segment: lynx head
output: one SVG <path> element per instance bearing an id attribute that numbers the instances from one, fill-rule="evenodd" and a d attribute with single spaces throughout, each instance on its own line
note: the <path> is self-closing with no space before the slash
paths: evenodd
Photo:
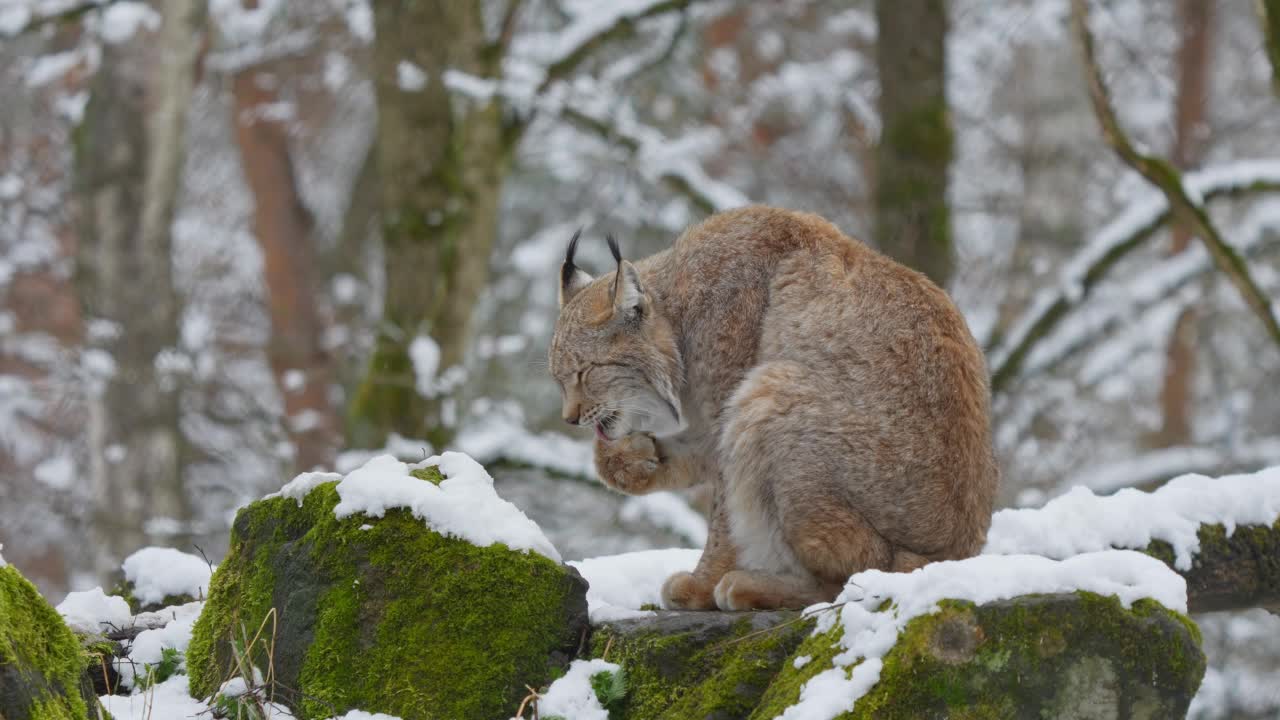
<path id="1" fill-rule="evenodd" d="M 574 257 L 581 230 L 570 240 L 560 274 L 559 302 L 560 310 L 550 347 L 549 369 L 562 390 L 564 420 L 572 425 L 593 426 L 598 438 L 612 441 L 633 432 L 646 432 L 661 436 L 678 433 L 686 426 L 677 391 L 682 382 L 682 363 L 671 326 L 653 294 L 647 291 L 636 267 L 622 258 L 616 239 L 609 235 L 608 243 L 616 263 L 615 273 L 596 279 L 575 266 Z"/>

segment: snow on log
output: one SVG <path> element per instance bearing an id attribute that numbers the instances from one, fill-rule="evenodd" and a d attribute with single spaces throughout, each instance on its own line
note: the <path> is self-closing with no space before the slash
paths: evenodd
<path id="1" fill-rule="evenodd" d="M 984 553 L 995 555 L 1028 553 L 1058 559 L 1113 548 L 1137 549 L 1165 562 L 1186 580 L 1189 611 L 1197 612 L 1280 606 L 1280 487 L 1280 466 L 1253 473 L 1212 478 L 1199 475 L 1184 475 L 1149 493 L 1127 487 L 1109 496 L 1098 496 L 1090 489 L 1078 486 L 1039 509 L 1003 510 L 995 514 Z"/>

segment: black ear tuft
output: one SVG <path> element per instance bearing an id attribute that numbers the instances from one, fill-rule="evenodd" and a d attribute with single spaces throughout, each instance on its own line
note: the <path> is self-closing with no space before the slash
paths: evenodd
<path id="1" fill-rule="evenodd" d="M 567 248 L 564 262 L 561 271 L 561 283 L 562 287 L 566 287 L 577 269 L 574 263 L 574 258 L 582 230 L 580 227 L 573 235 Z"/>
<path id="2" fill-rule="evenodd" d="M 608 234 L 606 238 L 609 248 L 616 263 L 622 263 L 622 258 L 617 240 L 612 234 Z"/>

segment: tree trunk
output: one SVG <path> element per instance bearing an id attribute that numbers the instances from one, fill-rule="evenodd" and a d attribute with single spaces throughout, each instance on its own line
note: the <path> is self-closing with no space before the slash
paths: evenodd
<path id="1" fill-rule="evenodd" d="M 953 267 L 951 232 L 947 193 L 949 170 L 953 154 L 953 138 L 946 97 L 946 40 L 948 24 L 944 0 L 876 0 L 875 9 L 878 26 L 877 60 L 881 87 L 879 106 L 882 128 L 877 154 L 875 242 L 890 256 L 927 275 L 945 289 Z"/>
<path id="2" fill-rule="evenodd" d="M 322 345 L 325 323 L 319 308 L 316 278 L 321 260 L 312 234 L 313 220 L 300 195 L 290 153 L 288 123 L 264 111 L 278 100 L 270 74 L 254 66 L 237 73 L 233 80 L 235 125 L 242 166 L 254 201 L 253 228 L 262 252 L 269 313 L 272 330 L 268 356 L 284 405 L 286 426 L 295 450 L 294 465 L 300 471 L 330 466 L 339 438 L 338 419 L 329 397 L 334 374 L 332 358 Z"/>
<path id="3" fill-rule="evenodd" d="M 502 181 L 509 163 L 508 138 L 504 136 L 501 103 L 451 96 L 444 85 L 443 72 L 451 68 L 479 76 L 492 75 L 501 56 L 486 45 L 480 3 L 391 1 L 374 3 L 376 37 L 374 59 L 378 113 L 377 167 L 380 177 L 380 210 L 386 274 L 383 320 L 371 362 L 349 408 L 348 439 L 355 446 L 380 446 L 391 432 L 441 443 L 451 435 L 441 418 L 441 399 L 418 394 L 408 348 L 417 336 L 430 336 L 440 348 L 439 370 L 461 365 L 468 342 L 472 309 L 486 281 L 489 256 L 496 232 L 496 211 Z"/>
<path id="4" fill-rule="evenodd" d="M 1179 170 L 1191 169 L 1199 162 L 1203 148 L 1201 128 L 1206 121 L 1214 12 L 1210 0 L 1180 0 L 1179 16 L 1183 38 L 1178 55 L 1179 81 L 1175 110 L 1175 136 L 1171 156 Z M 1168 342 L 1165 369 L 1160 397 L 1162 425 L 1154 439 L 1155 446 L 1164 447 L 1191 444 L 1195 373 L 1196 315 L 1193 307 L 1188 307 L 1178 317 Z M 1175 224 L 1172 228 L 1171 254 L 1185 252 L 1194 236 L 1185 224 Z"/>
<path id="5" fill-rule="evenodd" d="M 173 284 L 171 265 L 171 229 L 183 168 L 186 120 L 205 4 L 196 0 L 166 0 L 156 56 L 145 48 L 150 38 L 140 37 L 126 46 L 104 46 L 101 66 L 93 81 L 76 150 L 77 192 L 81 205 L 77 283 L 86 319 L 109 321 L 89 328 L 85 369 L 97 379 L 90 386 L 88 425 L 91 487 L 93 496 L 100 572 L 112 570 L 123 556 L 159 536 L 169 539 L 185 530 L 191 515 L 183 484 L 184 444 L 179 427 L 182 374 L 168 372 L 156 361 L 178 346 L 179 302 Z M 170 527 L 144 527 L 148 519 L 168 519 Z"/>

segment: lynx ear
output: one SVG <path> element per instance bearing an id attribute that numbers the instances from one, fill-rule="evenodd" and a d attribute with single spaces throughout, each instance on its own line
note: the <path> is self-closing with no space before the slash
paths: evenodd
<path id="1" fill-rule="evenodd" d="M 633 264 L 622 259 L 619 247 L 616 240 L 612 235 L 607 235 L 607 242 L 617 264 L 613 287 L 614 309 L 615 315 L 629 319 L 642 316 L 647 308 L 648 301 L 641 284 L 638 271 Z"/>
<path id="2" fill-rule="evenodd" d="M 581 232 L 581 227 L 573 234 L 567 249 L 565 259 L 561 267 L 559 293 L 558 291 L 559 306 L 563 307 L 575 295 L 594 280 L 591 276 L 574 265 L 574 257 Z"/>

